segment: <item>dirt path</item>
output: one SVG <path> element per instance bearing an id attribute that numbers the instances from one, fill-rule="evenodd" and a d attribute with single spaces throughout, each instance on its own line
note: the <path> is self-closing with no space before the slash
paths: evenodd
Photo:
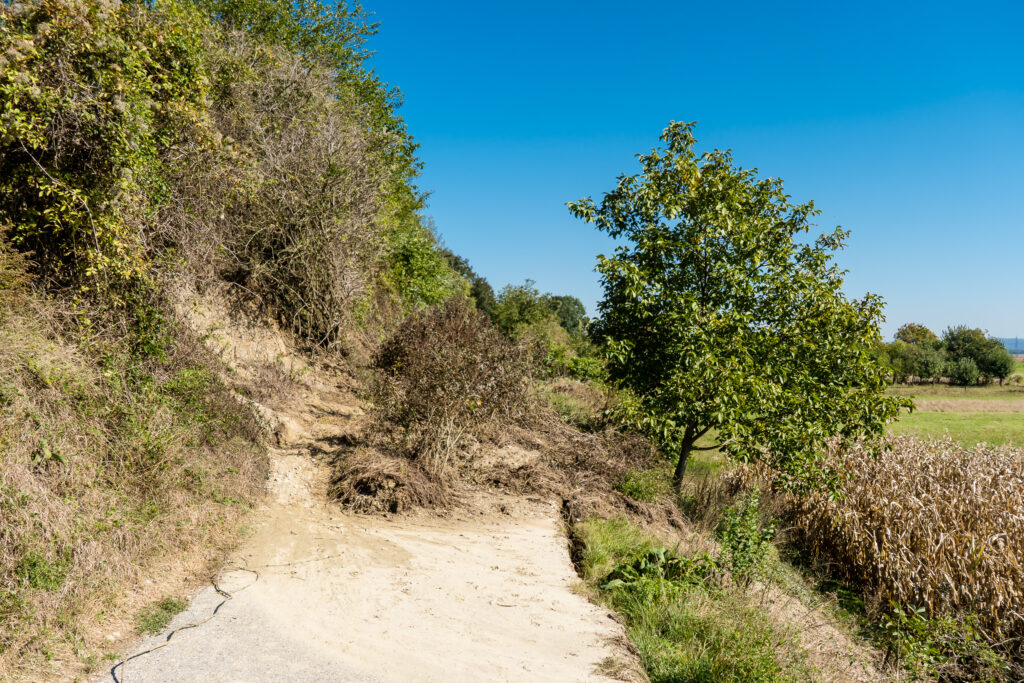
<path id="1" fill-rule="evenodd" d="M 137 681 L 601 681 L 600 666 L 621 657 L 622 628 L 605 612 L 572 591 L 577 578 L 570 563 L 557 509 L 550 503 L 480 493 L 459 512 L 444 518 L 427 514 L 391 519 L 342 513 L 323 496 L 325 471 L 303 448 L 274 452 L 270 502 L 258 512 L 255 532 L 231 558 L 217 582 L 230 601 L 210 587 L 198 592 L 189 609 L 177 616 L 166 631 L 139 644 L 127 656 L 163 645 L 116 667 L 101 680 Z M 168 632 L 205 619 L 222 603 L 215 617 L 196 627 L 178 631 L 168 643 Z"/>

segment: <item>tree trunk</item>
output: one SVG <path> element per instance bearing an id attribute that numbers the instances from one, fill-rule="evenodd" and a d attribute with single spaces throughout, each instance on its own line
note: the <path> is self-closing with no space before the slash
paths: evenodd
<path id="1" fill-rule="evenodd" d="M 694 435 L 697 430 L 690 425 L 686 430 L 680 446 L 679 455 L 673 477 L 673 486 L 677 499 L 681 492 L 681 488 L 689 457 L 695 441 Z"/>

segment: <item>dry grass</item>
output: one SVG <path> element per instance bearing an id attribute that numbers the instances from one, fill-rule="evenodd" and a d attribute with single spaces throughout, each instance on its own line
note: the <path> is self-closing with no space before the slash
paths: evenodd
<path id="1" fill-rule="evenodd" d="M 62 660 L 73 669 L 88 660 L 96 661 L 111 644 L 98 638 L 97 627 L 124 602 L 126 593 L 154 571 L 153 564 L 196 558 L 193 567 L 217 556 L 233 538 L 243 514 L 262 489 L 267 464 L 255 418 L 215 375 L 217 364 L 196 341 L 177 334 L 160 358 L 140 358 L 126 343 L 99 329 L 102 316 L 93 314 L 91 327 L 56 301 L 0 290 L 0 517 L 0 679 L 41 679 L 44 659 Z"/>
<path id="2" fill-rule="evenodd" d="M 875 596 L 884 611 L 890 605 L 924 607 L 929 617 L 976 615 L 987 641 L 1018 665 L 1022 662 L 1024 631 L 1024 451 L 1010 448 L 965 448 L 952 440 L 936 441 L 899 437 L 888 440 L 889 449 L 876 459 L 866 448 L 858 447 L 846 454 L 830 453 L 829 458 L 847 474 L 842 496 L 834 499 L 822 492 L 807 496 L 783 495 L 780 507 L 796 525 L 799 543 L 854 585 Z"/>
<path id="3" fill-rule="evenodd" d="M 979 412 L 999 412 L 1024 413 L 1024 401 L 1006 400 L 964 399 L 960 400 L 950 399 L 938 399 L 934 400 L 915 400 L 915 412 L 945 412 L 956 413 Z"/>

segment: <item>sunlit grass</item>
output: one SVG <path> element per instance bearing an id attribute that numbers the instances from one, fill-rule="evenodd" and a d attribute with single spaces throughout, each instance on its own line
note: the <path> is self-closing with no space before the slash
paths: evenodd
<path id="1" fill-rule="evenodd" d="M 947 431 L 952 438 L 968 448 L 982 441 L 994 445 L 1024 445 L 1024 414 L 1003 412 L 970 412 L 966 413 L 944 412 L 924 412 L 918 411 L 911 414 L 904 414 L 899 421 L 889 426 L 889 432 L 898 435 L 909 435 L 938 438 L 944 436 Z"/>

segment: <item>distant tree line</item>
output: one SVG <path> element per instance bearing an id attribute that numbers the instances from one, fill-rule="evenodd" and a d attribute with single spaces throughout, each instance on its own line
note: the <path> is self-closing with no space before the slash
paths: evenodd
<path id="1" fill-rule="evenodd" d="M 893 382 L 906 382 L 914 380 L 921 382 L 936 382 L 946 378 L 952 384 L 967 386 L 999 380 L 1000 385 L 1013 374 L 1015 365 L 1013 357 L 1000 340 L 988 336 L 982 330 L 961 325 L 947 328 L 941 338 L 925 326 L 915 323 L 907 323 L 898 330 L 893 341 L 885 346 L 884 355 L 891 370 Z"/>
<path id="2" fill-rule="evenodd" d="M 508 338 L 519 340 L 527 338 L 541 345 L 545 349 L 547 370 L 554 375 L 570 375 L 585 379 L 598 379 L 603 365 L 596 357 L 596 351 L 587 334 L 590 322 L 583 304 L 577 297 L 540 292 L 531 279 L 520 285 L 506 285 L 497 294 L 486 279 L 474 271 L 467 259 L 444 248 L 443 252 L 452 269 L 463 277 L 469 285 L 469 294 L 477 308 L 489 317 L 492 324 Z"/>

